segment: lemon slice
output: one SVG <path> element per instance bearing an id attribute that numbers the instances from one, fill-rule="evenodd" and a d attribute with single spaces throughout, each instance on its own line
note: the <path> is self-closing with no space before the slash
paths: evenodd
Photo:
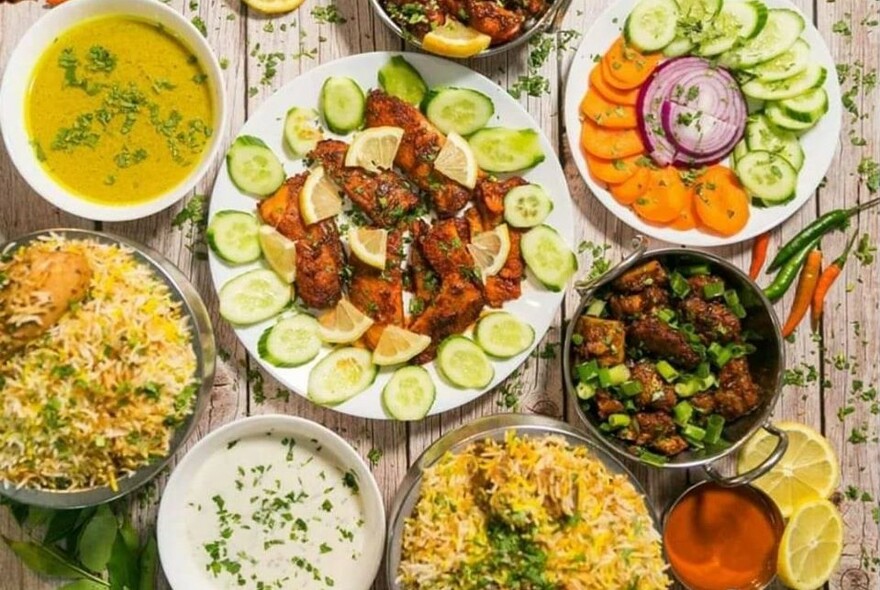
<path id="1" fill-rule="evenodd" d="M 752 483 L 767 493 L 778 505 L 783 516 L 787 518 L 793 514 L 799 505 L 830 496 L 838 486 L 840 477 L 839 462 L 831 445 L 820 433 L 805 425 L 794 422 L 779 422 L 774 425 L 788 434 L 789 446 L 781 461 L 766 474 Z M 776 444 L 777 439 L 762 429 L 744 445 L 738 456 L 737 471 L 743 473 L 757 466 L 767 458 Z"/>
<path id="2" fill-rule="evenodd" d="M 839 562 L 842 552 L 844 523 L 837 509 L 830 501 L 822 499 L 812 501 L 802 505 L 793 513 L 786 527 L 780 544 L 778 558 L 778 576 L 785 586 L 794 590 L 813 590 L 821 587 L 828 581 Z"/>
<path id="3" fill-rule="evenodd" d="M 382 332 L 373 354 L 373 363 L 382 366 L 394 365 L 406 362 L 425 350 L 431 343 L 431 336 L 415 333 L 397 326 L 389 325 Z"/>
<path id="4" fill-rule="evenodd" d="M 475 156 L 468 142 L 457 133 L 452 132 L 447 136 L 447 140 L 434 161 L 434 167 L 438 172 L 472 190 L 476 185 L 479 169 Z"/>
<path id="5" fill-rule="evenodd" d="M 266 14 L 277 14 L 289 12 L 298 8 L 302 4 L 304 0 L 243 0 L 248 6 Z"/>
<path id="6" fill-rule="evenodd" d="M 386 263 L 387 230 L 383 229 L 373 229 L 356 227 L 350 230 L 348 236 L 349 242 L 349 246 L 353 254 L 362 262 L 375 268 L 384 270 Z"/>
<path id="7" fill-rule="evenodd" d="M 350 343 L 359 339 L 373 324 L 373 320 L 364 314 L 346 299 L 342 298 L 334 309 L 326 311 L 318 317 L 319 326 L 318 331 L 320 339 L 326 343 Z"/>
<path id="8" fill-rule="evenodd" d="M 323 167 L 319 166 L 310 171 L 309 175 L 304 184 L 300 194 L 300 213 L 305 223 L 309 225 L 334 216 L 342 211 L 342 201 L 339 195 L 339 188 L 325 174 Z"/>
<path id="9" fill-rule="evenodd" d="M 262 225 L 259 229 L 258 235 L 260 247 L 265 258 L 270 267 L 287 283 L 293 283 L 296 276 L 296 254 L 295 243 L 281 234 L 274 228 L 268 225 Z"/>
<path id="10" fill-rule="evenodd" d="M 491 43 L 491 37 L 473 29 L 452 18 L 447 17 L 444 25 L 436 28 L 426 34 L 422 40 L 422 48 L 432 53 L 448 57 L 463 58 L 470 57 L 479 53 L 488 48 Z"/>
<path id="11" fill-rule="evenodd" d="M 351 144 L 346 154 L 345 161 L 345 167 L 360 167 L 374 172 L 392 168 L 394 160 L 404 133 L 403 128 L 388 126 L 381 126 L 367 129 L 357 134 Z"/>
<path id="12" fill-rule="evenodd" d="M 468 248 L 484 278 L 497 274 L 506 263 L 510 250 L 510 238 L 507 224 L 501 224 L 491 231 L 479 233 L 473 236 Z"/>

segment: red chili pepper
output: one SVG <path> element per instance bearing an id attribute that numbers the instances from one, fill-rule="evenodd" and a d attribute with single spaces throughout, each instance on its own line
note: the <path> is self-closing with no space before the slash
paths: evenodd
<path id="1" fill-rule="evenodd" d="M 842 271 L 855 242 L 858 232 L 854 232 L 843 252 L 834 262 L 823 271 L 819 279 L 812 297 L 811 318 L 811 327 L 814 332 L 818 331 L 820 321 L 823 314 L 824 306 L 824 302 L 828 292 Z"/>
<path id="2" fill-rule="evenodd" d="M 756 280 L 765 262 L 770 241 L 770 232 L 765 232 L 754 239 L 752 250 L 752 258 L 749 275 L 752 280 Z"/>
<path id="3" fill-rule="evenodd" d="M 800 276 L 793 304 L 788 318 L 782 330 L 782 337 L 787 337 L 792 334 L 805 315 L 810 306 L 821 272 L 822 252 L 818 249 L 814 249 L 809 253 Z"/>

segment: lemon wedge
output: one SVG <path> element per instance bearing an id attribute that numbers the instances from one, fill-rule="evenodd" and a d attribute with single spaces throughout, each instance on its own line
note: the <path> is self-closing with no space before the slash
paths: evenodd
<path id="1" fill-rule="evenodd" d="M 764 491 L 775 501 L 784 517 L 789 518 L 801 504 L 829 497 L 838 486 L 840 477 L 839 462 L 833 449 L 827 440 L 818 432 L 806 425 L 794 422 L 778 422 L 774 426 L 786 432 L 789 438 L 788 448 L 781 461 L 766 474 L 752 483 Z M 737 473 L 743 473 L 757 466 L 769 456 L 778 439 L 762 429 L 746 443 L 739 453 L 737 464 Z"/>
<path id="2" fill-rule="evenodd" d="M 479 167 L 472 149 L 467 141 L 457 133 L 452 132 L 447 136 L 447 140 L 434 161 L 435 170 L 447 177 L 470 189 L 474 188 L 478 179 Z"/>
<path id="3" fill-rule="evenodd" d="M 491 37 L 463 24 L 455 19 L 447 17 L 444 25 L 436 28 L 426 34 L 422 40 L 422 46 L 425 50 L 438 55 L 457 58 L 466 58 L 477 54 L 488 48 L 491 43 Z"/>
<path id="4" fill-rule="evenodd" d="M 345 167 L 360 167 L 377 173 L 382 169 L 391 169 L 404 133 L 403 128 L 388 126 L 382 126 L 367 129 L 357 134 L 351 144 L 346 154 L 345 161 Z"/>
<path id="5" fill-rule="evenodd" d="M 326 175 L 323 167 L 319 166 L 310 171 L 309 175 L 304 184 L 300 194 L 300 212 L 305 224 L 310 225 L 334 216 L 342 211 L 342 200 L 339 195 L 339 189 Z"/>
<path id="6" fill-rule="evenodd" d="M 304 0 L 244 0 L 245 4 L 254 9 L 266 14 L 277 14 L 289 12 L 297 9 L 302 4 Z"/>
<path id="7" fill-rule="evenodd" d="M 362 262 L 378 269 L 384 270 L 386 264 L 387 230 L 383 229 L 373 229 L 357 227 L 350 230 L 348 236 L 349 242 L 349 246 L 353 254 Z"/>
<path id="8" fill-rule="evenodd" d="M 492 230 L 474 235 L 468 248 L 484 278 L 497 274 L 505 264 L 510 252 L 510 238 L 507 224 L 501 224 Z"/>
<path id="9" fill-rule="evenodd" d="M 287 283 L 293 283 L 296 276 L 296 254 L 295 243 L 281 234 L 274 228 L 268 225 L 263 225 L 259 228 L 258 237 L 260 246 L 263 254 L 269 266 Z"/>
<path id="10" fill-rule="evenodd" d="M 821 499 L 808 502 L 802 505 L 792 514 L 784 532 L 779 548 L 778 561 L 778 576 L 785 586 L 794 590 L 814 590 L 823 586 L 833 573 L 842 555 L 844 523 L 836 507 L 828 500 Z"/>
<path id="11" fill-rule="evenodd" d="M 326 343 L 350 343 L 357 340 L 373 325 L 373 320 L 361 312 L 348 300 L 343 298 L 339 301 L 334 309 L 326 311 L 318 317 L 319 326 L 318 330 L 320 339 Z"/>
<path id="12" fill-rule="evenodd" d="M 431 343 L 431 336 L 415 333 L 397 326 L 389 325 L 382 332 L 373 354 L 373 363 L 380 366 L 394 365 L 406 362 L 425 350 Z"/>

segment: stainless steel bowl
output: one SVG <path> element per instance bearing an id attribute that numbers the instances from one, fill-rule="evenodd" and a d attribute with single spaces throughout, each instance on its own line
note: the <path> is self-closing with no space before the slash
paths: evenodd
<path id="1" fill-rule="evenodd" d="M 488 439 L 502 441 L 507 433 L 512 431 L 519 435 L 539 436 L 554 435 L 563 437 L 569 444 L 588 448 L 593 456 L 603 463 L 612 473 L 624 475 L 639 494 L 643 496 L 656 530 L 660 531 L 660 522 L 656 508 L 652 504 L 640 482 L 618 459 L 575 428 L 561 421 L 538 415 L 514 414 L 499 414 L 479 418 L 446 434 L 429 446 L 412 465 L 399 487 L 393 501 L 388 524 L 385 553 L 386 575 L 391 590 L 401 590 L 396 580 L 401 558 L 404 521 L 410 517 L 418 500 L 424 471 L 434 465 L 447 452 L 457 453 L 463 451 L 468 445 Z"/>
<path id="2" fill-rule="evenodd" d="M 216 350 L 213 330 L 208 312 L 198 292 L 179 269 L 159 253 L 148 247 L 122 237 L 103 232 L 75 229 L 52 229 L 31 233 L 10 241 L 0 247 L 0 252 L 6 252 L 52 234 L 75 240 L 94 240 L 100 243 L 124 245 L 132 250 L 139 261 L 149 266 L 168 286 L 174 299 L 180 301 L 184 312 L 190 321 L 192 332 L 192 344 L 197 360 L 196 373 L 200 382 L 200 387 L 192 412 L 173 434 L 167 456 L 138 470 L 134 473 L 118 480 L 118 489 L 114 491 L 108 487 L 99 487 L 73 491 L 57 491 L 28 488 L 16 488 L 0 480 L 0 494 L 21 503 L 55 509 L 70 509 L 98 505 L 124 496 L 144 485 L 161 472 L 191 433 L 209 399 L 214 378 Z"/>
<path id="3" fill-rule="evenodd" d="M 552 27 L 558 29 L 562 18 L 572 0 L 554 0 L 539 17 L 531 19 L 525 23 L 522 34 L 511 41 L 496 46 L 492 46 L 472 57 L 481 58 L 500 54 L 519 46 L 525 43 L 535 35 L 546 31 Z M 391 18 L 382 5 L 383 0 L 371 0 L 372 8 L 381 21 L 400 38 L 414 47 L 422 49 L 421 41 L 404 30 Z"/>
<path id="4" fill-rule="evenodd" d="M 640 457 L 632 451 L 625 441 L 606 435 L 599 428 L 599 419 L 591 412 L 584 412 L 577 400 L 573 371 L 577 363 L 572 344 L 576 322 L 601 288 L 610 283 L 633 266 L 653 260 L 695 263 L 708 263 L 727 284 L 749 295 L 748 300 L 752 302 L 742 326 L 759 336 L 759 350 L 749 358 L 751 373 L 762 394 L 760 405 L 755 411 L 726 425 L 724 431 L 725 438 L 732 444 L 728 447 L 712 452 L 689 450 L 680 453 L 664 464 L 644 463 L 654 467 L 669 469 L 681 469 L 701 467 L 715 480 L 726 485 L 738 485 L 749 482 L 766 473 L 782 458 L 788 443 L 786 434 L 771 424 L 770 417 L 782 390 L 782 376 L 785 365 L 785 353 L 778 319 L 770 302 L 755 282 L 734 265 L 712 254 L 684 248 L 668 248 L 646 252 L 646 240 L 640 236 L 633 241 L 633 252 L 618 265 L 596 279 L 576 282 L 575 286 L 582 298 L 566 330 L 563 345 L 563 370 L 566 389 L 573 400 L 579 416 L 596 438 L 617 455 L 638 462 Z M 728 478 L 719 473 L 711 464 L 735 452 L 761 427 L 778 438 L 777 446 L 765 462 L 748 473 Z"/>

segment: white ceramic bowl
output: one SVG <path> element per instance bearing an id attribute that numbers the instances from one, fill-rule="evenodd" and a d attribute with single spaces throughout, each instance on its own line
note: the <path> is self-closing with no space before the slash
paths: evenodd
<path id="1" fill-rule="evenodd" d="M 77 0 L 52 9 L 30 28 L 18 44 L 7 63 L 0 90 L 0 128 L 8 154 L 19 172 L 33 189 L 52 204 L 70 213 L 95 221 L 122 221 L 142 218 L 167 208 L 186 195 L 206 173 L 217 154 L 223 141 L 227 116 L 227 107 L 221 70 L 216 57 L 200 32 L 178 12 L 155 0 Z M 141 204 L 115 206 L 88 201 L 68 190 L 52 179 L 37 159 L 30 145 L 25 113 L 25 107 L 34 68 L 48 46 L 62 33 L 87 19 L 113 15 L 124 15 L 141 18 L 162 25 L 185 44 L 199 60 L 208 76 L 208 82 L 212 91 L 214 104 L 213 134 L 200 163 L 181 183 L 159 196 Z"/>
<path id="2" fill-rule="evenodd" d="M 322 455 L 330 458 L 343 471 L 352 471 L 357 478 L 363 509 L 363 552 L 358 560 L 334 571 L 337 587 L 346 590 L 368 590 L 373 583 L 382 560 L 385 534 L 385 513 L 381 492 L 366 463 L 346 441 L 330 430 L 314 422 L 302 418 L 283 415 L 264 415 L 241 419 L 228 424 L 211 433 L 201 440 L 187 453 L 174 470 L 164 491 L 159 510 L 157 528 L 158 547 L 163 570 L 171 586 L 176 590 L 205 590 L 223 587 L 220 579 L 214 585 L 203 564 L 197 558 L 188 524 L 187 509 L 191 500 L 190 493 L 206 474 L 201 473 L 202 466 L 217 453 L 225 453 L 239 441 L 251 437 L 261 437 L 268 434 L 296 438 L 300 447 L 305 440 L 320 446 Z M 323 487 L 328 482 L 315 478 L 314 487 Z M 254 547 L 256 553 L 264 547 Z M 304 482 L 303 489 L 307 489 L 308 482 Z"/>

